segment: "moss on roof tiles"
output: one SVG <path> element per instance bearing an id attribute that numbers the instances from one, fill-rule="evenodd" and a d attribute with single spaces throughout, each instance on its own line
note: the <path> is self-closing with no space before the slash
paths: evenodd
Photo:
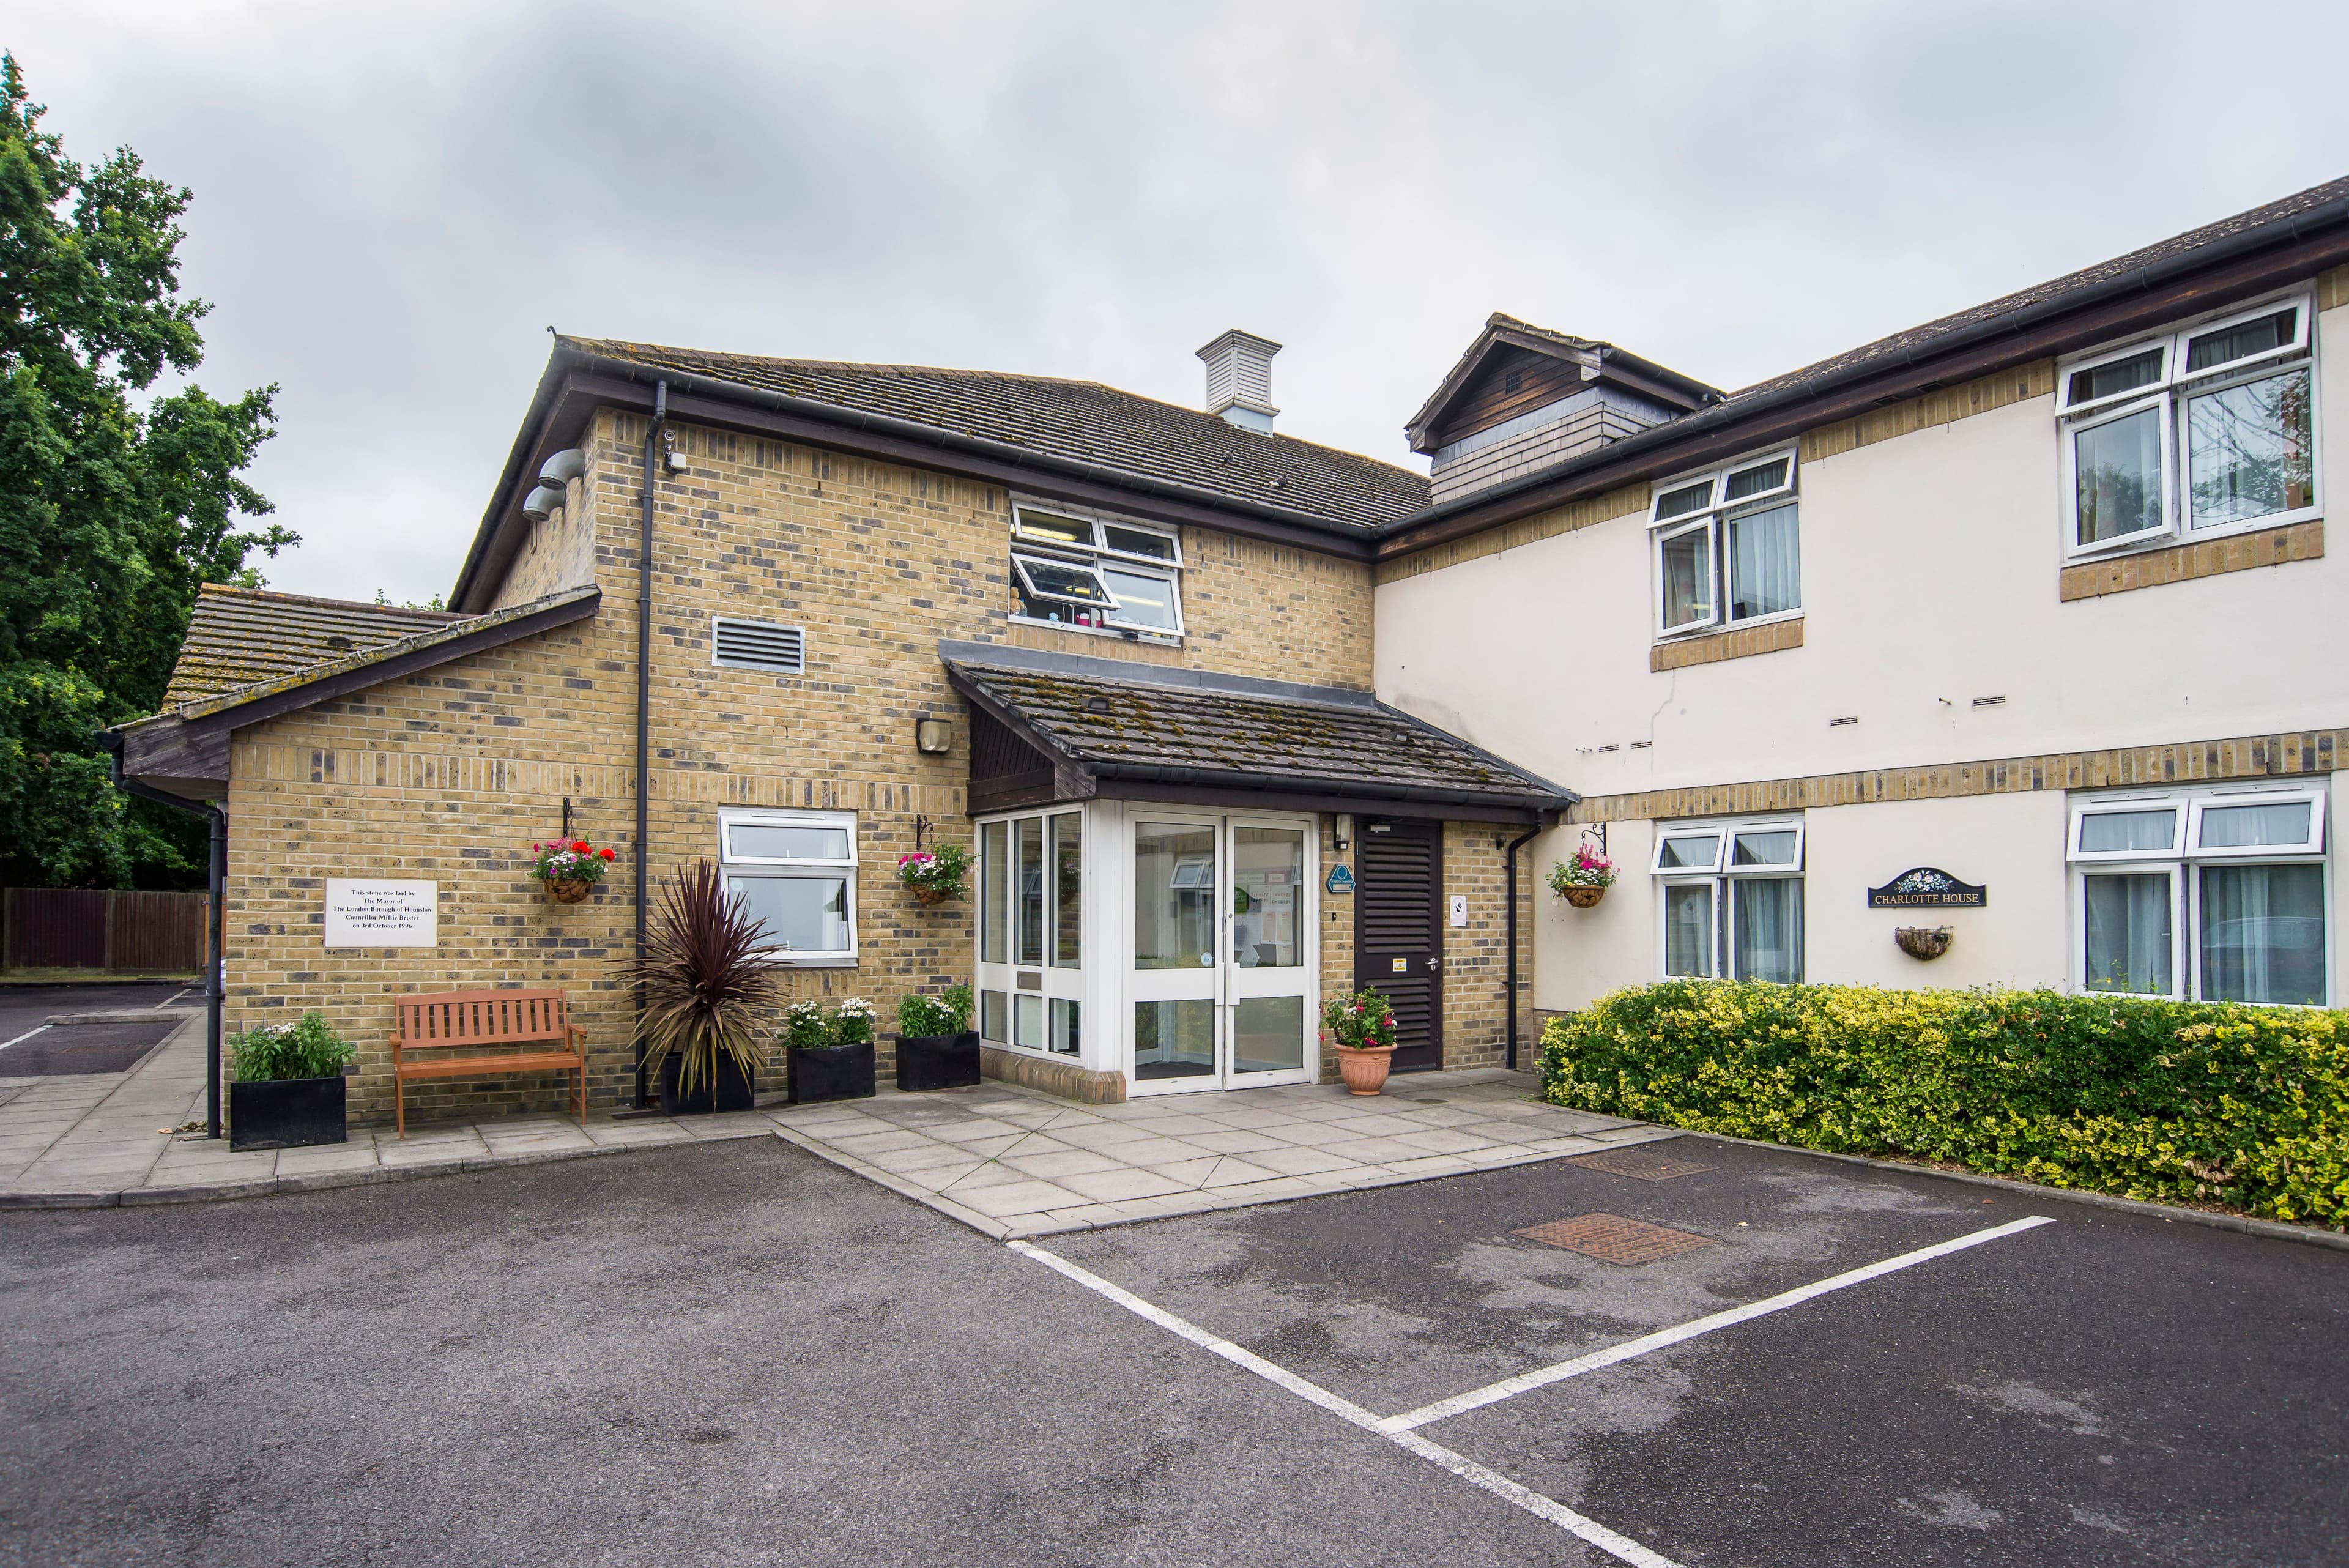
<path id="1" fill-rule="evenodd" d="M 166 707 L 182 704 L 371 649 L 462 618 L 450 614 L 321 598 L 215 584 L 202 586 L 164 698 Z"/>

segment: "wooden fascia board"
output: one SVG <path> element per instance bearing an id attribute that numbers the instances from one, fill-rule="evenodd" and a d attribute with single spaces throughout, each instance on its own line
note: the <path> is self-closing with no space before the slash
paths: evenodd
<path id="1" fill-rule="evenodd" d="M 1091 799 L 1096 792 L 1096 779 L 1091 764 L 1074 753 L 1066 743 L 1029 721 L 1016 707 L 1003 701 L 949 662 L 945 665 L 950 686 L 968 701 L 1009 731 L 1050 764 L 1055 797 L 1063 800 Z"/>
<path id="2" fill-rule="evenodd" d="M 172 714 L 161 718 L 121 728 L 120 771 L 124 776 L 165 793 L 198 802 L 224 796 L 229 777 L 229 732 L 192 724 Z"/>
<path id="3" fill-rule="evenodd" d="M 1932 358 L 1909 360 L 1775 402 L 1746 418 L 1733 414 L 1700 431 L 1680 435 L 1677 421 L 1575 461 L 1568 472 L 1424 524 L 1403 523 L 1377 544 L 1378 559 L 1388 559 L 1458 539 L 1635 482 L 1734 457 L 1945 386 L 2093 346 L 2305 278 L 2349 259 L 2349 229 L 2086 308 L 2051 322 Z"/>
<path id="4" fill-rule="evenodd" d="M 600 593 L 588 593 L 529 614 L 381 659 L 336 670 L 320 678 L 181 721 L 190 733 L 216 732 L 221 735 L 397 680 L 593 616 L 600 607 Z"/>
<path id="5" fill-rule="evenodd" d="M 1197 526 L 1358 562 L 1371 559 L 1370 533 L 1350 534 L 1256 514 L 1174 493 L 1175 484 L 1138 476 L 1128 484 L 1072 459 L 1065 468 L 1050 459 L 1026 462 L 960 447 L 951 431 L 935 442 L 889 430 L 859 426 L 856 410 L 841 410 L 835 418 L 761 405 L 762 400 L 783 397 L 744 387 L 740 400 L 681 383 L 709 383 L 716 378 L 636 365 L 641 382 L 605 372 L 574 372 L 575 390 L 592 405 L 604 404 L 636 413 L 650 413 L 655 380 L 669 380 L 668 419 L 807 445 L 895 464 L 949 473 L 1015 492 L 1120 513 L 1143 520 Z M 528 492 L 519 489 L 504 504 L 516 515 Z M 559 408 L 574 393 L 566 386 Z"/>
<path id="6" fill-rule="evenodd" d="M 1276 811 L 1288 810 L 1533 826 L 1556 814 L 1556 809 L 1505 803 L 1458 803 L 1350 793 L 1336 784 L 1322 790 L 1277 790 L 1248 784 L 1207 782 L 1176 784 L 1109 777 L 1101 779 L 1097 792 L 1101 798 L 1154 801 L 1171 805 L 1192 805 Z"/>
<path id="7" fill-rule="evenodd" d="M 1566 346 L 1518 331 L 1488 325 L 1405 429 L 1410 450 L 1431 454 L 1438 444 L 1433 433 L 1470 382 L 1479 374 L 1495 348 L 1506 344 L 1585 367 L 1601 362 L 1596 354 L 1578 354 Z"/>

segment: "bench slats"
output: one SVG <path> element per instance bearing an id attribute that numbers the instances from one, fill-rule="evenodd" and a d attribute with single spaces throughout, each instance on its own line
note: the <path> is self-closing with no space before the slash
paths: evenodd
<path id="1" fill-rule="evenodd" d="M 575 1073 L 577 1113 L 583 1124 L 585 1114 L 584 1031 L 569 1023 L 564 993 L 552 991 L 491 991 L 417 994 L 396 998 L 397 1023 L 392 1044 L 399 1137 L 404 1138 L 405 1083 L 410 1078 L 468 1075 L 483 1073 L 568 1070 Z M 555 1042 L 568 1049 L 480 1054 L 480 1047 L 542 1044 Z M 454 1055 L 455 1048 L 473 1048 L 472 1055 Z"/>

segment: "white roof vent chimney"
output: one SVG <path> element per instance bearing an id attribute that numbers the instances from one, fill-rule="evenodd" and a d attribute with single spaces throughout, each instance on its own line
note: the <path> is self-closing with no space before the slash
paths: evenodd
<path id="1" fill-rule="evenodd" d="M 1195 352 L 1206 367 L 1206 411 L 1239 427 L 1270 434 L 1278 410 L 1269 401 L 1269 370 L 1271 359 L 1282 349 L 1280 344 L 1234 328 L 1224 333 Z"/>

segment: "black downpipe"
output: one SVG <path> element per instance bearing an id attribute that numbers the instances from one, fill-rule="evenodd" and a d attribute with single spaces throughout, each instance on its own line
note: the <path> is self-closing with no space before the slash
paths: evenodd
<path id="1" fill-rule="evenodd" d="M 643 490 L 639 552 L 638 649 L 636 691 L 635 876 L 634 907 L 636 958 L 640 964 L 647 957 L 648 938 L 648 822 L 650 649 L 653 623 L 653 561 L 657 441 L 666 416 L 667 381 L 657 382 L 653 414 L 646 434 L 642 469 Z M 635 1105 L 640 1108 L 649 1104 L 644 1043 L 639 1026 L 635 1045 Z M 640 985 L 635 998 L 636 1021 L 640 1027 L 646 1000 Z"/>
<path id="2" fill-rule="evenodd" d="M 1506 845 L 1506 988 L 1508 1007 L 1506 1064 L 1509 1070 L 1517 1069 L 1519 1057 L 1519 950 L 1518 851 L 1544 830 L 1539 825 Z"/>
<path id="3" fill-rule="evenodd" d="M 223 806 L 209 803 L 201 805 L 151 788 L 126 776 L 122 771 L 123 737 L 116 732 L 101 731 L 97 737 L 100 746 L 111 754 L 111 784 L 125 794 L 206 817 L 209 826 L 205 986 L 207 1007 L 207 1137 L 221 1137 L 222 1012 L 223 997 L 224 908 L 227 819 Z"/>

